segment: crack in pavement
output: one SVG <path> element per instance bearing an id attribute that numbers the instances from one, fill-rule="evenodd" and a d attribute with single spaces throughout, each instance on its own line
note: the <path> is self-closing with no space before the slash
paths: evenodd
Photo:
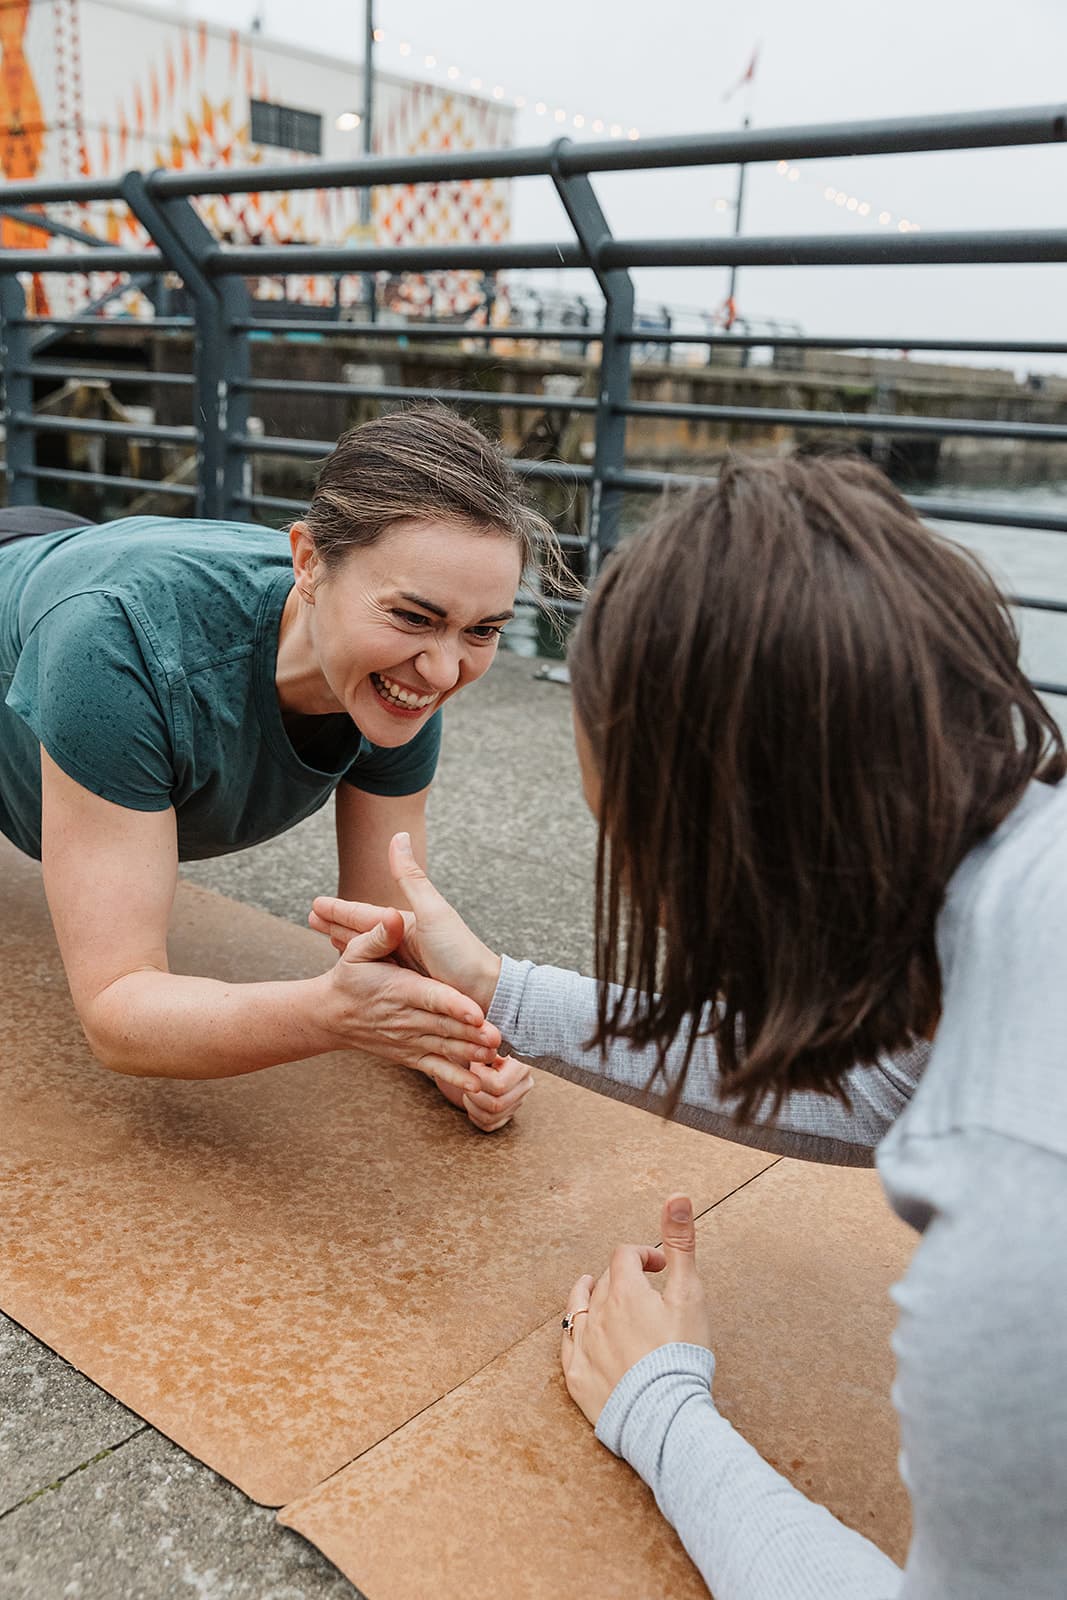
<path id="1" fill-rule="evenodd" d="M 0 1521 L 49 1493 L 59 1490 L 68 1480 L 115 1453 L 132 1440 L 150 1429 L 150 1424 L 143 1423 L 128 1435 L 79 1464 L 52 1481 L 39 1487 L 12 1505 L 0 1510 Z"/>

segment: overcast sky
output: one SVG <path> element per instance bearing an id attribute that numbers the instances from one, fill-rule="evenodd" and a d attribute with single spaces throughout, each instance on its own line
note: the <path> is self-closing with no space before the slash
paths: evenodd
<path id="1" fill-rule="evenodd" d="M 567 131 L 575 139 L 592 137 L 595 118 L 649 135 L 709 131 L 738 125 L 747 107 L 746 90 L 723 100 L 760 46 L 751 110 L 755 124 L 767 126 L 1058 103 L 1067 105 L 1067 0 L 865 0 L 738 0 L 535 0 L 376 0 L 380 67 L 445 83 L 448 66 L 459 67 L 458 88 L 475 79 L 527 104 L 517 113 L 516 143 L 541 143 Z M 759 234 L 876 232 L 882 210 L 932 231 L 972 228 L 1067 227 L 1067 146 L 802 164 L 794 181 L 767 166 L 750 167 L 744 231 Z M 745 269 L 739 297 L 742 312 L 798 320 L 809 333 L 1067 338 L 1067 265 L 1027 268 Z M 595 179 L 616 235 L 724 236 L 733 220 L 716 202 L 732 199 L 737 169 L 704 169 Z M 362 49 L 362 0 L 261 0 L 265 33 L 356 60 Z M 722 300 L 725 274 L 691 271 L 639 273 L 639 299 L 708 307 Z M 521 179 L 512 191 L 516 238 L 567 238 L 568 227 L 547 184 Z M 258 0 L 189 0 L 186 11 L 247 28 Z M 841 188 L 873 207 L 865 219 L 826 200 L 826 188 Z"/>

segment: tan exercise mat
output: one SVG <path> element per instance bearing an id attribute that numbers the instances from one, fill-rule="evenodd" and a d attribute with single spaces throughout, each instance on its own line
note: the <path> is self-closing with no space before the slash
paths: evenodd
<path id="1" fill-rule="evenodd" d="M 478 1134 L 417 1074 L 345 1053 L 216 1083 L 182 1083 L 114 1076 L 92 1062 L 72 1010 L 35 865 L 0 843 L 0 1307 L 141 1416 L 264 1504 L 280 1505 L 311 1489 L 556 1314 L 574 1277 L 620 1233 L 643 1231 L 671 1186 L 687 1185 L 703 1209 L 769 1165 L 772 1158 L 713 1140 L 544 1075 L 513 1127 L 490 1137 Z M 175 969 L 233 980 L 310 975 L 333 960 L 326 942 L 300 928 L 188 885 L 179 886 L 171 947 Z"/>
<path id="2" fill-rule="evenodd" d="M 279 1519 L 314 1543 L 374 1600 L 556 1600 L 561 1594 L 607 1600 L 705 1600 L 708 1592 L 640 1479 L 600 1445 L 567 1395 L 559 1368 L 559 1326 L 551 1322 L 330 1481 L 281 1512 Z M 887 1290 L 906 1265 L 915 1237 L 889 1213 L 874 1174 L 783 1161 L 700 1219 L 699 1261 L 712 1298 L 717 1364 L 714 1392 L 720 1408 L 761 1452 L 808 1494 L 902 1561 L 908 1540 L 908 1503 L 896 1469 L 897 1427 L 889 1396 L 892 1371 L 889 1339 L 894 1317 Z M 603 1266 L 603 1251 L 583 1263 L 591 1271 Z"/>

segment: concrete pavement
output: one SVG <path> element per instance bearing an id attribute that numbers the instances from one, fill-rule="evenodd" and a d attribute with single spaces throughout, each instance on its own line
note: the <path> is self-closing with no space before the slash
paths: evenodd
<path id="1" fill-rule="evenodd" d="M 359 1594 L 315 1549 L 112 1399 L 16 1324 L 0 1315 L 0 1593 L 12 1600 L 334 1600 Z M 488 942 L 513 954 L 591 970 L 591 885 L 596 833 L 581 796 L 570 733 L 567 689 L 535 678 L 536 660 L 502 655 L 488 676 L 449 707 L 442 761 L 431 812 L 431 866 L 436 882 Z M 302 924 L 314 894 L 333 890 L 337 876 L 331 807 L 279 839 L 235 856 L 188 866 L 183 877 Z"/>

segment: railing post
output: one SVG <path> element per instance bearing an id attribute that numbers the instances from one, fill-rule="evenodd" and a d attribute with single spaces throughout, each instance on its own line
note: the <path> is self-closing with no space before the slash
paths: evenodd
<path id="1" fill-rule="evenodd" d="M 5 472 L 8 504 L 12 506 L 34 505 L 37 501 L 36 480 L 28 473 L 36 464 L 35 434 L 26 425 L 12 420 L 17 415 L 29 416 L 32 412 L 32 379 L 26 374 L 31 358 L 30 330 L 24 321 L 26 309 L 25 294 L 15 274 L 3 271 L 0 275 L 0 378 L 3 390 L 3 417 L 5 432 Z"/>
<path id="2" fill-rule="evenodd" d="M 132 171 L 121 180 L 125 201 L 189 289 L 195 308 L 194 368 L 195 424 L 197 431 L 197 515 L 209 518 L 231 518 L 237 515 L 237 499 L 244 491 L 245 463 L 243 453 L 230 446 L 230 437 L 247 432 L 248 397 L 239 384 L 249 376 L 248 341 L 233 324 L 250 313 L 251 301 L 244 284 L 232 279 L 209 279 L 204 268 L 208 258 L 218 250 L 218 244 L 187 199 L 157 200 L 151 193 L 151 178 Z"/>
<path id="3" fill-rule="evenodd" d="M 629 272 L 624 269 L 602 270 L 598 263 L 600 247 L 612 238 L 610 228 L 588 176 L 563 174 L 560 158 L 571 142 L 565 139 L 555 144 L 551 163 L 553 179 L 563 205 L 604 295 L 605 309 L 595 428 L 595 445 L 587 531 L 589 576 L 594 578 L 604 556 L 613 549 L 618 539 L 622 493 L 607 483 L 608 476 L 623 471 L 627 420 L 621 409 L 629 400 L 632 346 L 624 336 L 633 332 L 634 291 Z"/>

